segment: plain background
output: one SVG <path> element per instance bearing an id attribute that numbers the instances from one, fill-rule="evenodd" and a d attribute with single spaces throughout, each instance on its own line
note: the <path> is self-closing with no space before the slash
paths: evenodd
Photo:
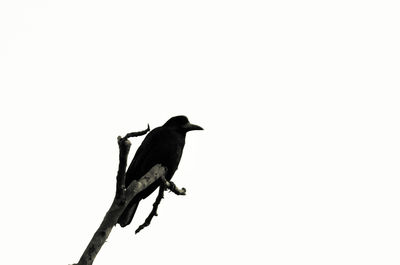
<path id="1" fill-rule="evenodd" d="M 116 227 L 97 257 L 94 264 L 308 264 L 399 264 L 400 234 L 400 174 L 399 78 L 400 68 L 399 7 L 397 1 L 89 1 L 4 1 L 0 2 L 0 143 L 1 262 L 5 264 L 71 264 L 77 261 L 101 221 L 113 198 L 118 160 L 117 135 L 161 125 L 173 115 L 186 114 L 193 123 L 203 126 L 206 130 L 189 133 L 180 167 L 174 178 L 176 184 L 189 190 L 186 198 L 167 193 L 151 226 L 137 235 L 133 232 L 150 211 L 153 198 L 141 205 L 132 225 L 126 229 Z M 143 138 L 132 139 L 131 157 Z"/>

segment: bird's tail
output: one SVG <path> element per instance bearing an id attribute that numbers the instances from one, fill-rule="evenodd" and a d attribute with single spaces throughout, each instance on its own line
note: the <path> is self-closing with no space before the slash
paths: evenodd
<path id="1" fill-rule="evenodd" d="M 118 222 L 122 228 L 130 224 L 133 218 L 138 206 L 139 202 L 137 201 L 132 200 L 128 205 L 124 211 L 119 218 L 118 221 Z"/>

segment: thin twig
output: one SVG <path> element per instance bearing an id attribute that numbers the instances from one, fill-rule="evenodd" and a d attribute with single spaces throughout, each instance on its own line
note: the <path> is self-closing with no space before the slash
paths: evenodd
<path id="1" fill-rule="evenodd" d="M 131 137 L 135 137 L 144 135 L 145 134 L 149 131 L 150 131 L 150 128 L 148 123 L 147 129 L 146 129 L 142 131 L 136 132 L 132 132 L 125 135 L 122 139 L 123 140 L 125 140 Z"/>
<path id="2" fill-rule="evenodd" d="M 150 225 L 151 221 L 154 216 L 158 216 L 157 211 L 158 207 L 160 203 L 163 198 L 164 192 L 164 186 L 160 186 L 158 195 L 154 203 L 153 202 L 153 206 L 152 210 L 149 215 L 146 219 L 145 222 L 136 229 L 135 234 L 136 234 L 142 230 L 144 228 Z"/>
<path id="3" fill-rule="evenodd" d="M 154 216 L 157 216 L 157 210 L 160 203 L 163 198 L 164 190 L 168 189 L 178 195 L 186 195 L 186 189 L 184 188 L 180 189 L 171 181 L 167 181 L 164 175 L 161 177 L 162 183 L 159 189 L 159 193 L 153 205 L 152 211 L 151 211 L 149 215 L 146 219 L 145 222 L 136 229 L 135 234 L 139 232 L 144 228 L 150 225 L 151 221 Z"/>

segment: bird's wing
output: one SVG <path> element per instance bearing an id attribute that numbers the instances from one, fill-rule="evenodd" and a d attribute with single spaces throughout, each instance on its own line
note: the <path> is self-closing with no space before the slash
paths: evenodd
<path id="1" fill-rule="evenodd" d="M 156 164 L 160 163 L 168 169 L 166 177 L 169 180 L 176 170 L 180 160 L 184 143 L 184 139 L 178 139 L 174 133 L 167 129 L 162 127 L 158 127 L 150 132 L 143 141 L 136 153 L 126 173 L 126 184 L 129 185 L 131 181 L 140 179 L 145 174 Z"/>

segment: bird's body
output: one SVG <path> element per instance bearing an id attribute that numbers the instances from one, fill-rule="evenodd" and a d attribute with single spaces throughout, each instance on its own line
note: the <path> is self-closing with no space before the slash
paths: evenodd
<path id="1" fill-rule="evenodd" d="M 167 168 L 166 177 L 167 181 L 171 179 L 178 167 L 182 154 L 185 143 L 186 132 L 192 130 L 201 130 L 202 128 L 196 125 L 191 125 L 185 116 L 178 116 L 172 118 L 164 125 L 153 130 L 147 135 L 137 151 L 126 173 L 126 187 L 134 180 L 138 180 L 143 176 L 156 164 L 161 164 Z M 160 181 L 156 181 L 137 196 L 131 201 L 117 222 L 123 227 L 129 225 L 135 213 L 140 200 L 144 199 L 157 189 L 160 184 Z"/>
<path id="2" fill-rule="evenodd" d="M 166 179 L 170 180 L 177 168 L 180 161 L 185 142 L 185 138 L 180 137 L 176 132 L 166 129 L 162 127 L 158 127 L 150 132 L 144 140 L 142 144 L 137 151 L 136 154 L 129 167 L 126 174 L 126 187 L 134 180 L 138 180 L 144 175 L 156 164 L 161 164 L 167 168 Z M 147 189 L 143 193 L 151 194 L 155 189 L 156 187 Z M 144 200 L 147 196 L 141 196 Z"/>

